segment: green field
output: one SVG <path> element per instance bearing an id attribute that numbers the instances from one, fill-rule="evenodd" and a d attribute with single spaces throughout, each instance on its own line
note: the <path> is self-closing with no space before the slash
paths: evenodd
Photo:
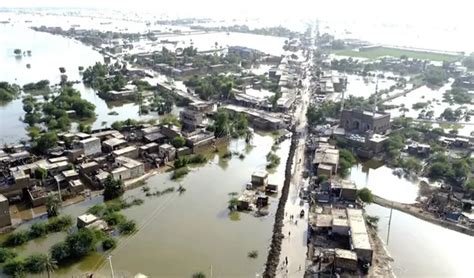
<path id="1" fill-rule="evenodd" d="M 431 53 L 419 51 L 409 50 L 405 50 L 393 48 L 383 47 L 377 47 L 361 51 L 351 50 L 347 50 L 335 51 L 334 54 L 343 56 L 356 57 L 371 59 L 375 59 L 386 56 L 390 56 L 399 58 L 404 55 L 410 58 L 414 58 L 423 60 L 440 61 L 447 61 L 452 62 L 460 59 L 460 56 L 445 54 Z"/>

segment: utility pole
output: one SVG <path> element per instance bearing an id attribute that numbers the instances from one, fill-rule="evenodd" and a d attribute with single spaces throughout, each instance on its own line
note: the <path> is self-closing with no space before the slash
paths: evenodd
<path id="1" fill-rule="evenodd" d="M 111 277 L 114 278 L 115 278 L 112 264 L 112 256 L 110 255 L 109 254 L 108 259 L 109 263 L 111 272 Z"/>
<path id="2" fill-rule="evenodd" d="M 213 278 L 213 267 L 211 263 L 210 268 L 210 277 Z"/>
<path id="3" fill-rule="evenodd" d="M 62 207 L 62 199 L 61 192 L 60 183 L 57 183 L 58 187 L 58 191 L 59 199 Z"/>
<path id="4" fill-rule="evenodd" d="M 387 239 L 387 246 L 389 242 L 389 238 L 390 232 L 391 224 L 393 209 L 393 201 L 392 203 L 392 207 L 391 205 L 389 220 L 388 224 Z"/>

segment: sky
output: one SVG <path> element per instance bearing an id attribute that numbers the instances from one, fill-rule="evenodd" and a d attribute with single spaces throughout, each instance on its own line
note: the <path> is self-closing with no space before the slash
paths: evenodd
<path id="1" fill-rule="evenodd" d="M 111 7 L 122 10 L 137 10 L 183 16 L 210 17 L 226 17 L 230 16 L 242 18 L 251 17 L 263 17 L 272 19 L 291 18 L 303 18 L 324 17 L 345 19 L 349 18 L 367 21 L 374 20 L 402 24 L 406 23 L 429 24 L 439 25 L 444 23 L 453 24 L 472 24 L 473 20 L 470 14 L 474 7 L 473 0 L 434 0 L 430 1 L 420 0 L 314 0 L 185 0 L 135 0 L 131 1 L 111 0 L 0 0 L 0 7 L 68 7 L 101 8 Z"/>

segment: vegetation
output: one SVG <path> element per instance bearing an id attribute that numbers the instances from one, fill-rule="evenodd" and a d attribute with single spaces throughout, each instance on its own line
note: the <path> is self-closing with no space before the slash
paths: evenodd
<path id="1" fill-rule="evenodd" d="M 357 191 L 357 196 L 365 203 L 373 203 L 374 199 L 373 195 L 370 189 L 367 188 L 363 188 Z"/>
<path id="2" fill-rule="evenodd" d="M 418 51 L 405 50 L 393 48 L 381 47 L 375 47 L 362 51 L 346 50 L 340 51 L 336 51 L 336 55 L 355 57 L 365 58 L 372 59 L 377 59 L 386 56 L 390 56 L 398 58 L 402 57 L 406 57 L 423 60 L 440 61 L 448 61 L 452 62 L 458 60 L 460 57 L 446 54 L 431 53 Z"/>
<path id="3" fill-rule="evenodd" d="M 105 201 L 115 199 L 123 195 L 124 191 L 124 186 L 123 181 L 119 180 L 115 180 L 111 175 L 109 175 L 104 182 L 104 189 L 103 193 L 104 199 Z"/>
<path id="4" fill-rule="evenodd" d="M 8 102 L 16 98 L 20 91 L 19 86 L 14 84 L 10 84 L 6 82 L 0 82 L 0 102 Z"/>
<path id="5" fill-rule="evenodd" d="M 429 178 L 436 180 L 443 180 L 452 184 L 460 186 L 467 186 L 470 182 L 470 170 L 474 163 L 471 159 L 464 158 L 456 159 L 450 159 L 443 154 L 436 154 L 432 159 L 432 163 L 428 169 L 427 174 Z"/>
<path id="6" fill-rule="evenodd" d="M 192 278 L 206 278 L 206 275 L 202 272 L 196 272 L 198 273 L 194 273 L 192 276 Z"/>
<path id="7" fill-rule="evenodd" d="M 272 169 L 278 166 L 280 162 L 280 157 L 273 152 L 271 151 L 267 154 L 266 158 L 268 163 L 266 166 L 267 169 Z"/>
<path id="8" fill-rule="evenodd" d="M 189 169 L 186 167 L 182 167 L 175 170 L 174 171 L 171 177 L 172 180 L 178 179 L 188 174 L 189 173 Z"/>
<path id="9" fill-rule="evenodd" d="M 174 145 L 172 146 L 176 148 L 180 148 L 184 146 L 185 146 L 186 142 L 186 141 L 183 136 L 178 136 L 174 138 L 171 141 L 171 145 Z"/>
<path id="10" fill-rule="evenodd" d="M 428 83 L 428 85 L 435 86 L 441 86 L 446 82 L 448 81 L 448 76 L 447 72 L 443 69 L 439 67 L 435 67 L 431 66 L 424 72 L 424 81 Z"/>
<path id="11" fill-rule="evenodd" d="M 464 58 L 463 61 L 463 65 L 467 67 L 468 69 L 473 70 L 474 70 L 474 53 L 471 53 L 470 56 Z"/>
<path id="12" fill-rule="evenodd" d="M 3 267 L 3 271 L 4 273 L 13 277 L 25 277 L 26 274 L 25 263 L 24 259 L 20 258 L 16 258 L 9 260 L 5 263 Z"/>
<path id="13" fill-rule="evenodd" d="M 254 259 L 258 257 L 258 252 L 257 250 L 253 250 L 249 252 L 248 253 L 248 257 Z"/>
<path id="14" fill-rule="evenodd" d="M 185 81 L 185 85 L 189 87 L 193 87 L 195 92 L 201 99 L 205 100 L 209 100 L 213 99 L 218 100 L 223 100 L 228 99 L 233 97 L 231 93 L 233 86 L 234 78 L 230 76 L 220 75 L 213 75 L 211 76 L 202 77 L 194 76 L 189 79 L 190 80 Z"/>
<path id="15" fill-rule="evenodd" d="M 55 261 L 47 255 L 43 254 L 33 254 L 26 258 L 24 262 L 25 270 L 30 273 L 35 274 L 42 274 L 46 272 L 49 278 L 51 272 L 52 272 L 57 268 L 56 261 Z"/>
<path id="16" fill-rule="evenodd" d="M 7 248 L 1 247 L 0 248 L 0 263 L 4 263 L 4 262 L 12 259 L 18 256 L 17 255 L 14 251 L 13 251 Z"/>
<path id="17" fill-rule="evenodd" d="M 50 91 L 50 86 L 49 88 L 50 83 L 49 80 L 42 80 L 35 83 L 30 83 L 23 85 L 23 91 L 24 91 L 28 93 L 38 93 L 36 92 L 43 93 L 49 93 Z"/>
<path id="18" fill-rule="evenodd" d="M 10 247 L 18 246 L 23 244 L 26 243 L 29 239 L 29 237 L 28 232 L 24 231 L 15 231 L 17 232 L 13 232 L 8 235 L 3 243 L 3 246 Z"/>
<path id="19" fill-rule="evenodd" d="M 473 98 L 471 94 L 465 89 L 457 87 L 455 87 L 450 90 L 446 91 L 443 96 L 445 101 L 449 102 L 451 104 L 455 103 L 458 104 L 468 104 L 472 102 Z"/>
<path id="20" fill-rule="evenodd" d="M 102 246 L 103 250 L 108 250 L 116 248 L 117 244 L 117 240 L 114 238 L 110 236 L 107 237 L 107 238 L 102 241 Z"/>
<path id="21" fill-rule="evenodd" d="M 135 232 L 137 229 L 135 221 L 131 220 L 127 220 L 129 221 L 125 221 L 119 224 L 118 229 L 119 227 L 119 232 L 124 235 L 129 235 Z"/>
<path id="22" fill-rule="evenodd" d="M 357 161 L 355 157 L 350 150 L 344 149 L 340 149 L 339 152 L 339 169 L 340 167 L 339 173 L 343 176 L 347 175 L 349 171 L 352 167 Z"/>
<path id="23" fill-rule="evenodd" d="M 101 93 L 107 92 L 113 90 L 117 90 L 117 91 L 121 89 L 125 86 L 127 82 L 123 76 L 120 72 L 113 72 L 114 75 L 113 78 L 105 78 L 109 73 L 113 74 L 106 65 L 98 62 L 94 66 L 90 66 L 82 73 L 84 84 L 88 85 L 97 90 Z"/>
<path id="24" fill-rule="evenodd" d="M 55 217 L 59 215 L 60 207 L 61 209 L 61 200 L 60 200 L 58 195 L 54 194 L 55 195 L 49 195 L 46 204 L 46 208 L 48 217 Z"/>

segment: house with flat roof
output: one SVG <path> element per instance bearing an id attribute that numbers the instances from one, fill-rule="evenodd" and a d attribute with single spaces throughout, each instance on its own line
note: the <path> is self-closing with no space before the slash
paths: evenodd
<path id="1" fill-rule="evenodd" d="M 346 209 L 350 226 L 350 241 L 352 249 L 357 255 L 360 260 L 367 263 L 372 263 L 373 254 L 373 250 L 370 243 L 367 229 L 363 215 L 362 209 L 354 209 L 348 208 Z"/>
<path id="2" fill-rule="evenodd" d="M 99 138 L 95 137 L 88 137 L 90 138 L 83 139 L 80 141 L 79 142 L 80 147 L 84 150 L 84 155 L 86 156 L 90 156 L 101 153 L 102 152 L 101 147 L 101 143 Z"/>

